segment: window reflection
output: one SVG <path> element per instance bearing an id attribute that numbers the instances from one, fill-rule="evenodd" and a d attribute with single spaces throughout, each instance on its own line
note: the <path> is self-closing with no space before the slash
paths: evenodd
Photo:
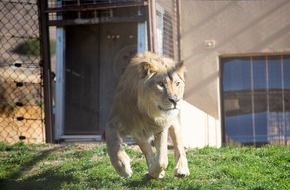
<path id="1" fill-rule="evenodd" d="M 225 60 L 224 69 L 224 73 L 228 73 L 225 75 L 224 74 L 224 79 L 228 82 L 224 83 L 224 90 L 227 91 L 242 90 L 246 90 L 251 88 L 250 71 L 250 60 L 247 58 L 243 58 L 239 59 L 231 60 L 232 59 Z"/>
<path id="2" fill-rule="evenodd" d="M 278 55 L 276 56 L 259 56 L 243 58 L 228 58 L 222 59 L 223 76 L 224 124 L 224 130 L 226 143 L 251 144 L 257 145 L 269 143 L 286 144 L 290 144 L 290 56 Z"/>

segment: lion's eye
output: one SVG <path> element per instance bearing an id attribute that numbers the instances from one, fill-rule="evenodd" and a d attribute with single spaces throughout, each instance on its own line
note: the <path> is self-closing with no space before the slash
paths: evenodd
<path id="1" fill-rule="evenodd" d="M 176 82 L 176 86 L 179 86 L 180 84 L 180 82 Z"/>
<path id="2" fill-rule="evenodd" d="M 166 87 L 165 86 L 164 82 L 158 82 L 158 86 L 162 88 Z"/>

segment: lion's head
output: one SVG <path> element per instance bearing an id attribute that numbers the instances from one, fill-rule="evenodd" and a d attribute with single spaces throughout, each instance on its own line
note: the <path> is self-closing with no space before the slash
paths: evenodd
<path id="1" fill-rule="evenodd" d="M 147 116 L 155 120 L 164 120 L 171 116 L 176 116 L 178 112 L 178 107 L 180 100 L 183 98 L 185 82 L 184 75 L 185 69 L 182 62 L 176 63 L 170 58 L 159 56 L 150 52 L 146 52 L 142 53 L 139 53 L 132 58 L 126 69 L 121 77 L 116 94 L 115 104 L 117 102 L 119 108 L 123 109 L 123 112 L 129 112 L 131 115 L 136 113 Z"/>

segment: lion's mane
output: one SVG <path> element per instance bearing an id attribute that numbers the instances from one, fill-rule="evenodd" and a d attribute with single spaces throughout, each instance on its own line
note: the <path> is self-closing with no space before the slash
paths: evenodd
<path id="1" fill-rule="evenodd" d="M 163 125 L 163 123 L 167 122 L 169 116 L 156 107 L 153 100 L 155 98 L 150 86 L 155 77 L 162 75 L 166 75 L 170 72 L 176 72 L 176 67 L 178 67 L 173 60 L 166 57 L 159 56 L 150 52 L 145 52 L 143 53 L 139 53 L 133 57 L 121 77 L 118 84 L 111 113 L 111 116 L 115 116 L 115 118 L 110 118 L 110 120 L 118 122 L 124 126 L 126 126 L 126 130 L 124 130 L 124 134 L 130 133 L 137 137 L 141 135 L 146 137 L 150 136 L 159 130 L 158 127 L 152 128 L 148 127 L 148 124 L 159 125 Z M 184 79 L 184 69 L 180 69 L 178 74 L 183 81 Z M 143 134 L 139 134 L 141 130 Z"/>

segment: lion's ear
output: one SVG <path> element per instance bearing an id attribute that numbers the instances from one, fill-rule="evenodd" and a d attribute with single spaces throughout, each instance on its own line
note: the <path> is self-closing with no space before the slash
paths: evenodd
<path id="1" fill-rule="evenodd" d="M 157 70 L 156 66 L 151 63 L 147 62 L 142 62 L 142 65 L 141 78 L 145 78 L 147 76 L 151 75 L 156 72 L 157 72 Z"/>
<path id="2" fill-rule="evenodd" d="M 175 67 L 175 70 L 182 79 L 184 80 L 184 75 L 186 71 L 186 69 L 184 65 L 184 61 L 183 60 L 179 62 L 178 62 Z"/>

